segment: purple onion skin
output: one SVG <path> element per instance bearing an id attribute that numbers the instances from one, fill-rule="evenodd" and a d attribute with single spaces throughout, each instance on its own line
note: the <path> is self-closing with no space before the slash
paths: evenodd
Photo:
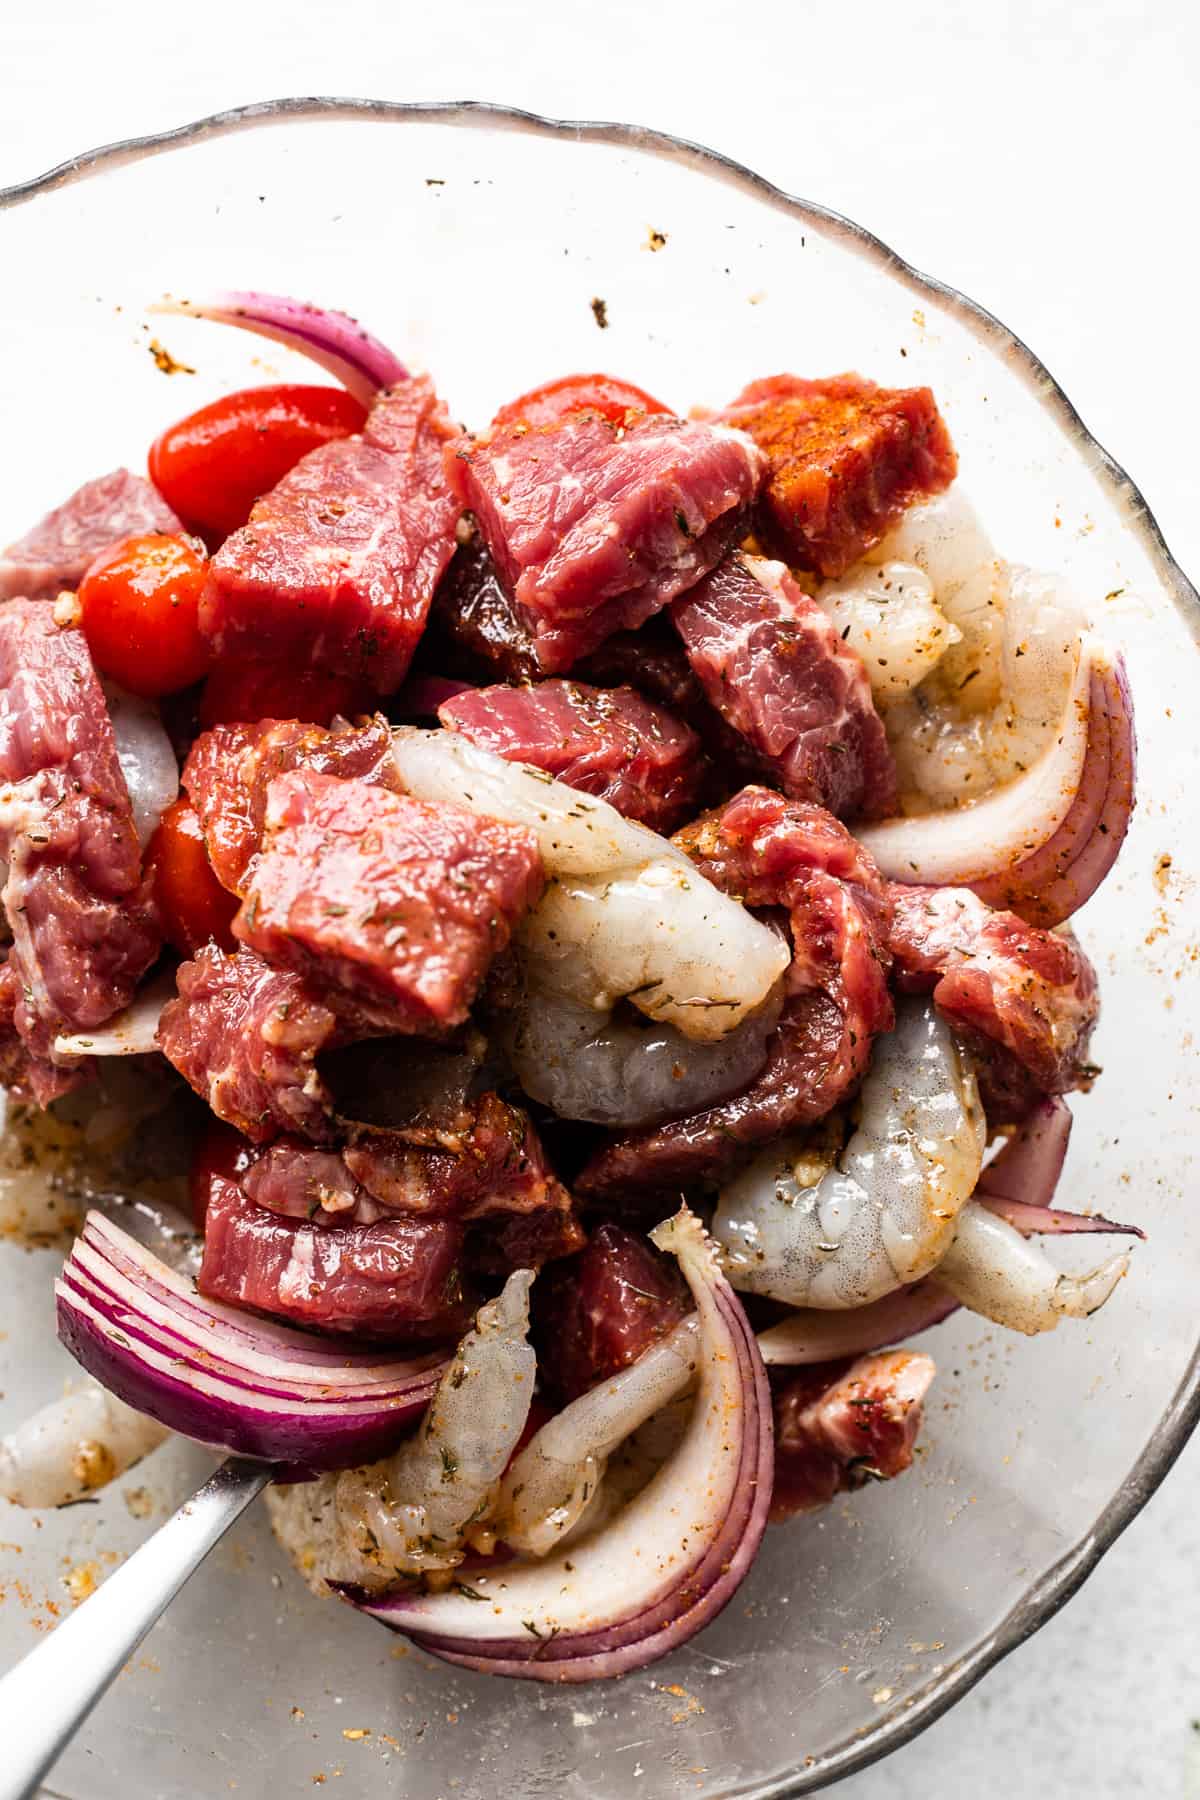
<path id="1" fill-rule="evenodd" d="M 381 1407 L 377 1414 L 353 1417 L 272 1414 L 240 1406 L 223 1397 L 200 1393 L 183 1378 L 142 1366 L 132 1345 L 126 1350 L 106 1336 L 60 1288 L 57 1309 L 58 1337 L 85 1370 L 123 1401 L 180 1434 L 215 1447 L 287 1466 L 290 1479 L 305 1478 L 328 1470 L 355 1466 L 388 1455 L 423 1412 L 437 1386 L 437 1370 L 400 1403 Z"/>
<path id="2" fill-rule="evenodd" d="M 1052 1096 L 1044 1098 L 1018 1127 L 1013 1136 L 982 1173 L 973 1198 L 1026 1235 L 1110 1234 L 1131 1235 L 1144 1240 L 1145 1234 L 1139 1227 L 1117 1223 L 1098 1215 L 1086 1215 L 1055 1208 L 1051 1205 L 1065 1161 L 1074 1117 L 1062 1097 Z"/>
<path id="3" fill-rule="evenodd" d="M 354 395 L 368 407 L 379 391 L 408 378 L 408 371 L 396 356 L 349 315 L 285 297 L 250 291 L 229 291 L 216 294 L 211 300 L 181 303 L 178 310 L 188 315 L 205 317 L 253 332 L 305 354 L 335 376 Z"/>
<path id="4" fill-rule="evenodd" d="M 1081 1214 L 1054 1208 L 1037 1206 L 998 1196 L 976 1195 L 982 1205 L 1005 1220 L 1024 1235 L 1057 1235 L 1090 1234 L 1129 1235 L 1145 1241 L 1146 1233 L 1139 1227 L 1112 1221 L 1099 1214 Z"/>
<path id="5" fill-rule="evenodd" d="M 1006 870 L 968 884 L 989 905 L 1009 909 L 1036 926 L 1050 928 L 1066 920 L 1090 898 L 1113 867 L 1127 832 L 1135 803 L 1136 739 L 1132 698 L 1123 661 L 1118 657 L 1110 668 L 1094 669 L 1090 685 L 1088 738 L 1078 792 L 1057 832 L 1028 857 Z"/>
<path id="6" fill-rule="evenodd" d="M 944 1288 L 938 1286 L 935 1277 L 928 1277 L 911 1287 L 902 1289 L 858 1310 L 871 1316 L 863 1320 L 861 1335 L 836 1344 L 799 1345 L 795 1354 L 787 1354 L 784 1337 L 789 1322 L 786 1318 L 763 1334 L 764 1352 L 770 1367 L 800 1367 L 845 1357 L 856 1357 L 896 1345 L 943 1322 L 958 1310 L 960 1303 Z"/>

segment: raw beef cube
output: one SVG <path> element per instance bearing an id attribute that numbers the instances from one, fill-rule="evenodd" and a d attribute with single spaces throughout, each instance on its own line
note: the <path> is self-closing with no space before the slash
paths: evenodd
<path id="1" fill-rule="evenodd" d="M 361 435 L 332 441 L 309 452 L 274 489 L 255 504 L 247 525 L 231 535 L 214 558 L 200 624 L 220 655 L 298 661 L 362 679 L 378 693 L 392 692 L 402 681 L 423 630 L 434 591 L 453 554 L 460 508 L 443 475 L 440 451 L 453 430 L 428 378 L 415 378 L 380 394 Z"/>
<path id="2" fill-rule="evenodd" d="M 707 766 L 697 738 L 686 726 L 630 688 L 599 689 L 561 680 L 548 680 L 536 686 L 471 688 L 439 706 L 438 716 L 444 727 L 458 731 L 482 748 L 516 762 L 533 765 L 578 790 L 605 800 L 628 818 L 639 820 L 658 832 L 669 832 L 694 812 Z"/>
<path id="3" fill-rule="evenodd" d="M 275 776 L 301 766 L 344 779 L 354 778 L 384 786 L 397 785 L 390 752 L 391 736 L 387 722 L 378 716 L 367 725 L 333 731 L 292 721 L 263 720 L 256 724 L 216 726 L 195 739 L 180 777 L 201 821 L 210 861 L 219 880 L 233 893 L 243 893 L 250 865 L 261 847 L 268 789 Z"/>
<path id="4" fill-rule="evenodd" d="M 681 1321 L 691 1307 L 690 1297 L 676 1265 L 641 1236 L 611 1221 L 598 1226 L 582 1253 L 545 1274 L 534 1289 L 533 1312 L 542 1379 L 566 1403 L 633 1362 Z"/>
<path id="5" fill-rule="evenodd" d="M 74 588 L 97 555 L 127 537 L 151 533 L 179 533 L 184 527 L 154 487 L 144 478 L 122 469 L 88 482 L 0 555 L 0 601 L 20 596 L 32 599 L 55 596 L 62 588 Z"/>
<path id="6" fill-rule="evenodd" d="M 1090 1039 L 1100 1011 L 1095 970 L 1069 930 L 1048 931 L 1029 924 L 1011 912 L 994 911 L 967 888 L 890 885 L 893 919 L 888 940 L 901 985 L 918 991 L 932 989 L 933 1000 L 971 1049 L 990 1126 L 1019 1121 L 1044 1094 L 1060 1094 L 1088 1084 L 1094 1072 L 1086 1060 Z"/>
<path id="7" fill-rule="evenodd" d="M 860 657 L 843 643 L 823 610 L 803 593 L 782 564 L 734 554 L 670 609 L 692 668 L 711 703 L 743 739 L 764 773 L 792 798 L 814 802 L 839 815 L 885 816 L 897 808 L 897 782 L 892 756 Z"/>
<path id="8" fill-rule="evenodd" d="M 788 561 L 830 577 L 839 575 L 880 539 L 908 505 L 944 490 L 955 477 L 958 459 L 930 389 L 887 390 L 853 373 L 813 381 L 786 373 L 752 383 L 718 418 L 747 432 L 766 455 L 769 468 L 759 511 L 764 533 Z"/>
<path id="9" fill-rule="evenodd" d="M 252 1203 L 233 1179 L 214 1182 L 206 1214 L 204 1252 L 197 1287 L 208 1297 L 326 1331 L 391 1342 L 457 1339 L 474 1310 L 459 1273 L 462 1226 L 451 1220 L 393 1216 L 368 1226 L 350 1224 L 330 1228 L 282 1217 Z"/>
<path id="10" fill-rule="evenodd" d="M 19 983 L 12 1023 L 33 1058 L 56 1063 L 53 1042 L 58 1034 L 96 1029 L 124 1007 L 161 946 L 161 932 L 142 882 L 140 849 L 107 706 L 82 631 L 56 625 L 53 602 L 17 599 L 0 608 L 0 855 L 9 863 L 4 902 L 14 942 L 7 963 Z"/>
<path id="11" fill-rule="evenodd" d="M 397 1032 L 439 1032 L 462 1023 L 494 956 L 506 947 L 515 924 L 542 892 L 542 865 L 532 833 L 447 806 L 427 804 L 356 781 L 299 769 L 275 779 L 268 790 L 265 843 L 233 931 L 274 965 L 312 976 L 324 993 L 345 996 L 362 1014 Z"/>
<path id="12" fill-rule="evenodd" d="M 164 1009 L 157 1037 L 162 1052 L 218 1116 L 254 1142 L 265 1142 L 284 1132 L 297 1132 L 317 1142 L 331 1142 L 334 1133 L 329 1096 L 316 1067 L 316 1056 L 331 1044 L 338 1025 L 334 1015 L 299 975 L 272 969 L 248 949 L 229 956 L 210 944 L 177 971 L 178 996 Z"/>
<path id="13" fill-rule="evenodd" d="M 446 469 L 462 501 L 473 510 L 501 580 L 510 591 L 530 632 L 543 672 L 562 672 L 618 629 L 637 626 L 714 567 L 741 532 L 765 463 L 749 439 L 722 426 L 681 421 L 669 415 L 648 416 L 625 428 L 593 414 L 576 415 L 537 429 L 520 423 L 502 426 L 486 439 L 447 447 Z"/>

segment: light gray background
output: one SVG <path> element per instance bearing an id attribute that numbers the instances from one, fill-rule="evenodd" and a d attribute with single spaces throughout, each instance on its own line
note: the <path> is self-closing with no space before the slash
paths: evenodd
<path id="1" fill-rule="evenodd" d="M 1184 568 L 1200 575 L 1196 437 L 1200 392 L 1195 192 L 1200 163 L 1200 12 L 1190 0 L 1059 0 L 983 6 L 971 0 L 760 0 L 756 7 L 698 0 L 458 0 L 452 7 L 384 0 L 258 4 L 256 0 L 125 0 L 118 6 L 0 0 L 0 186 L 102 142 L 179 123 L 225 106 L 286 94 L 353 94 L 398 99 L 496 99 L 559 115 L 641 121 L 703 140 L 741 159 L 787 188 L 839 209 L 872 228 L 917 265 L 967 290 L 1030 342 L 1073 397 L 1086 422 L 1139 482 Z M 1071 1607 L 912 1747 L 836 1791 L 847 1800 L 924 1800 L 937 1791 L 994 1800 L 1016 1793 L 1095 1800 L 1200 1800 L 1200 1445 L 1195 1445 Z"/>

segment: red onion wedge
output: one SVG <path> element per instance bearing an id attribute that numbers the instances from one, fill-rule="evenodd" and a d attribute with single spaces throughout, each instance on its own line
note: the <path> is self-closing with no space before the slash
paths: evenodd
<path id="1" fill-rule="evenodd" d="M 992 1161 L 980 1173 L 975 1198 L 1001 1198 L 1030 1203 L 1037 1207 L 1048 1207 L 1052 1201 L 1065 1160 L 1073 1122 L 1072 1114 L 1063 1097 L 1055 1096 L 1043 1099 L 1020 1124 Z"/>
<path id="2" fill-rule="evenodd" d="M 581 1682 L 638 1669 L 683 1644 L 719 1612 L 742 1582 L 757 1552 L 769 1509 L 773 1474 L 772 1407 L 763 1364 L 741 1305 L 721 1274 L 714 1250 L 695 1216 L 685 1209 L 651 1234 L 660 1247 L 676 1255 L 695 1299 L 699 1318 L 699 1390 L 691 1418 L 678 1450 L 644 1489 L 601 1529 L 542 1561 L 472 1569 L 470 1593 L 454 1587 L 437 1594 L 408 1590 L 378 1597 L 343 1587 L 344 1597 L 444 1660 L 483 1672 L 554 1682 Z"/>
<path id="3" fill-rule="evenodd" d="M 1060 826 L 1040 847 L 1008 868 L 971 883 L 976 893 L 991 905 L 1013 911 L 1030 923 L 1049 928 L 1071 916 L 1095 891 L 1114 864 L 1127 832 L 1135 801 L 1136 740 L 1131 696 L 1122 659 L 1093 658 L 1089 701 L 1087 746 L 1075 798 Z"/>
<path id="4" fill-rule="evenodd" d="M 1005 1220 L 1023 1235 L 1110 1234 L 1134 1236 L 1144 1241 L 1147 1236 L 1142 1229 L 1134 1225 L 1114 1222 L 1099 1214 L 1083 1214 L 977 1193 L 975 1197 L 988 1211 Z"/>
<path id="5" fill-rule="evenodd" d="M 56 1285 L 59 1338 L 91 1375 L 125 1403 L 187 1437 L 245 1455 L 261 1457 L 307 1473 L 362 1464 L 389 1452 L 431 1399 L 446 1363 L 437 1353 L 382 1358 L 376 1351 L 353 1351 L 203 1298 L 189 1279 L 175 1272 L 107 1218 L 92 1211 Z"/>
<path id="6" fill-rule="evenodd" d="M 347 314 L 287 298 L 250 291 L 224 291 L 202 299 L 165 299 L 149 309 L 232 325 L 270 339 L 307 356 L 342 383 L 357 398 L 368 406 L 379 390 L 407 378 L 408 371 L 395 355 Z"/>
<path id="7" fill-rule="evenodd" d="M 1123 666 L 1098 639 L 1085 635 L 1076 649 L 1077 664 L 1058 728 L 1040 759 L 1024 774 L 962 808 L 916 817 L 895 818 L 861 829 L 857 834 L 887 877 L 908 883 L 970 886 L 990 904 L 1005 907 L 1044 927 L 1059 923 L 1086 901 L 1111 867 L 1125 835 L 1133 807 L 1134 743 L 1132 706 Z"/>
<path id="8" fill-rule="evenodd" d="M 797 1366 L 824 1363 L 892 1346 L 942 1322 L 957 1310 L 959 1303 L 931 1277 L 865 1305 L 843 1310 L 800 1309 L 758 1336 L 758 1345 L 765 1364 L 773 1366 Z"/>
<path id="9" fill-rule="evenodd" d="M 981 1175 L 973 1198 L 1027 1236 L 1099 1233 L 1131 1235 L 1144 1240 L 1146 1234 L 1137 1226 L 1115 1223 L 1100 1215 L 1088 1215 L 1057 1209 L 1051 1205 L 1065 1159 L 1072 1125 L 1072 1113 L 1062 1097 L 1048 1097 L 1037 1105 Z"/>

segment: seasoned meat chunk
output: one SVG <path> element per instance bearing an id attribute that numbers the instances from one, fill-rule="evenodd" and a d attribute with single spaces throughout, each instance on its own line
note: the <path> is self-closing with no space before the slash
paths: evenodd
<path id="1" fill-rule="evenodd" d="M 442 473 L 441 450 L 453 430 L 428 378 L 413 378 L 379 394 L 362 435 L 331 441 L 309 452 L 274 489 L 255 504 L 247 525 L 231 535 L 214 558 L 200 620 L 218 655 L 298 660 L 366 681 L 379 694 L 393 691 L 403 679 L 424 626 L 435 589 L 455 550 L 455 527 L 461 509 Z"/>
<path id="2" fill-rule="evenodd" d="M 34 1060 L 29 1077 L 37 1085 L 36 1065 L 59 1061 L 52 1047 L 58 1033 L 94 1030 L 127 1005 L 140 978 L 157 955 L 162 936 L 142 882 L 139 844 L 105 699 L 82 632 L 55 624 L 53 603 L 19 600 L 0 606 L 0 852 L 9 865 L 3 900 L 13 941 L 7 964 L 18 985 L 12 1024 Z"/>
<path id="3" fill-rule="evenodd" d="M 341 780 L 303 767 L 274 779 L 268 791 L 265 844 L 233 928 L 236 936 L 276 966 L 310 975 L 340 1010 L 343 998 L 380 1027 L 399 1032 L 437 1033 L 462 1023 L 494 956 L 506 947 L 515 924 L 543 891 L 542 865 L 533 834 L 456 808 L 419 802 L 355 780 Z"/>
<path id="4" fill-rule="evenodd" d="M 788 561 L 826 576 L 838 576 L 882 537 L 909 504 L 945 490 L 955 476 L 958 459 L 930 389 L 887 390 L 853 373 L 815 380 L 784 374 L 753 382 L 718 417 L 748 433 L 767 457 L 768 473 L 759 510 L 763 533 Z"/>
<path id="5" fill-rule="evenodd" d="M 662 708 L 652 705 L 631 688 L 599 689 L 561 680 L 548 680 L 534 687 L 498 686 L 467 690 L 439 706 L 438 716 L 443 726 L 460 732 L 482 748 L 516 762 L 533 765 L 574 788 L 607 801 L 626 817 L 641 821 L 658 832 L 669 832 L 695 811 L 706 765 L 696 735 Z"/>
<path id="6" fill-rule="evenodd" d="M 285 1218 L 254 1204 L 232 1179 L 213 1182 L 206 1217 L 204 1252 L 197 1286 L 206 1296 L 325 1331 L 393 1342 L 454 1340 L 461 1334 L 473 1311 L 472 1296 L 464 1288 L 460 1273 L 461 1226 L 452 1220 L 394 1216 L 370 1225 L 339 1225 L 332 1228 Z"/>
<path id="7" fill-rule="evenodd" d="M 181 781 L 201 821 L 210 861 L 219 880 L 234 893 L 243 893 L 249 867 L 261 847 L 268 789 L 275 776 L 301 766 L 344 779 L 352 778 L 385 786 L 397 786 L 390 754 L 390 731 L 386 721 L 379 717 L 360 727 L 333 731 L 292 721 L 262 720 L 255 724 L 218 726 L 197 737 L 184 764 Z"/>
<path id="8" fill-rule="evenodd" d="M 764 774 L 792 798 L 811 801 L 838 815 L 884 816 L 897 809 L 897 774 L 861 659 L 842 642 L 824 611 L 798 587 L 783 564 L 733 555 L 673 605 L 670 616 L 681 637 L 690 664 L 714 709 L 740 734 Z"/>
<path id="9" fill-rule="evenodd" d="M 772 1498 L 772 1518 L 778 1520 L 827 1504 L 838 1492 L 857 1487 L 868 1481 L 892 1479 L 909 1469 L 924 1416 L 924 1401 L 935 1374 L 935 1365 L 927 1355 L 896 1349 L 836 1363 L 813 1365 L 776 1390 L 773 1399 L 775 1427 L 775 1482 Z"/>
<path id="10" fill-rule="evenodd" d="M 447 472 L 462 502 L 473 510 L 501 581 L 512 594 L 545 673 L 560 673 L 618 629 L 637 626 L 715 566 L 740 532 L 760 479 L 763 460 L 748 439 L 725 428 L 653 414 L 625 427 L 593 414 L 576 414 L 544 426 L 503 425 L 485 439 L 451 446 L 446 455 Z"/>
<path id="11" fill-rule="evenodd" d="M 339 1152 L 318 1151 L 293 1139 L 280 1140 L 243 1176 L 243 1189 L 255 1203 L 277 1213 L 326 1225 L 346 1222 L 370 1224 L 392 1213 L 451 1218 L 472 1226 L 464 1255 L 471 1266 L 499 1274 L 570 1254 L 585 1242 L 571 1195 L 553 1174 L 528 1115 L 489 1092 L 469 1104 L 452 1131 L 351 1128 L 349 1143 Z"/>
<path id="12" fill-rule="evenodd" d="M 167 1004 L 159 1024 L 158 1041 L 161 1051 L 219 1117 L 258 1144 L 285 1132 L 298 1132 L 316 1142 L 331 1142 L 333 1129 L 329 1096 L 316 1067 L 316 1057 L 332 1042 L 338 1025 L 334 1014 L 299 975 L 272 969 L 251 951 L 243 949 L 230 957 L 211 944 L 181 966 L 177 975 L 178 997 Z"/>
<path id="13" fill-rule="evenodd" d="M 1088 1044 L 1100 1010 L 1095 970 L 1073 936 L 1066 930 L 1051 932 L 1029 924 L 1013 913 L 994 911 L 968 889 L 891 885 L 893 920 L 888 941 L 902 985 L 914 991 L 932 990 L 933 1000 L 967 1043 L 977 1067 L 985 1110 L 991 1127 L 1020 1120 L 1044 1094 L 1061 1094 L 1088 1083 L 1094 1072 L 1087 1063 Z"/>
<path id="14" fill-rule="evenodd" d="M 667 1335 L 691 1308 L 691 1299 L 675 1262 L 659 1253 L 647 1239 L 609 1221 L 597 1228 L 580 1254 L 546 1272 L 533 1291 L 533 1318 L 543 1382 L 564 1404 L 638 1359 L 654 1342 Z"/>
<path id="15" fill-rule="evenodd" d="M 0 601 L 20 596 L 31 599 L 52 598 L 63 588 L 74 588 L 96 556 L 127 537 L 149 533 L 177 533 L 184 527 L 150 482 L 122 468 L 85 484 L 0 555 Z"/>

